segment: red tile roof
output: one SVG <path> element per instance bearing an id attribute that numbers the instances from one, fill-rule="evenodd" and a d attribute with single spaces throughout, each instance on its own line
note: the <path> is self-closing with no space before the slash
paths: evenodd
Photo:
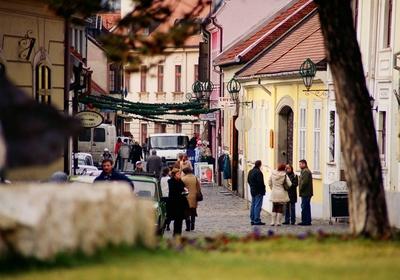
<path id="1" fill-rule="evenodd" d="M 309 58 L 318 65 L 325 66 L 325 62 L 326 56 L 323 37 L 320 26 L 318 14 L 314 13 L 311 17 L 306 19 L 302 24 L 298 26 L 279 42 L 264 53 L 247 66 L 240 70 L 238 74 L 239 77 L 254 77 L 260 75 L 298 72 L 301 65 L 307 58 Z"/>
<path id="2" fill-rule="evenodd" d="M 278 12 L 272 17 L 268 18 L 266 22 L 254 30 L 247 36 L 236 43 L 224 51 L 215 59 L 214 63 L 217 65 L 227 65 L 248 62 L 255 56 L 273 43 L 287 32 L 306 16 L 316 10 L 316 6 L 312 0 L 294 0 L 287 6 Z"/>

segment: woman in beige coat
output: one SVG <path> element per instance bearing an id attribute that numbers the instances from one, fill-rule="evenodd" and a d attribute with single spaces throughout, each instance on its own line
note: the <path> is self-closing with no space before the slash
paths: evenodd
<path id="1" fill-rule="evenodd" d="M 292 184 L 285 171 L 285 164 L 279 164 L 278 169 L 273 171 L 269 180 L 269 185 L 271 189 L 271 194 L 270 199 L 273 204 L 272 213 L 272 217 L 271 226 L 275 225 L 280 226 L 283 213 L 284 206 L 289 200 L 287 189 L 289 189 Z"/>
<path id="2" fill-rule="evenodd" d="M 188 167 L 187 167 L 182 170 L 184 175 L 182 178 L 182 180 L 188 190 L 189 194 L 188 194 L 187 198 L 189 205 L 189 210 L 186 216 L 186 231 L 194 230 L 195 228 L 195 218 L 197 215 L 197 205 L 198 207 L 197 195 L 200 191 L 200 184 L 198 179 L 193 173 L 192 169 Z"/>

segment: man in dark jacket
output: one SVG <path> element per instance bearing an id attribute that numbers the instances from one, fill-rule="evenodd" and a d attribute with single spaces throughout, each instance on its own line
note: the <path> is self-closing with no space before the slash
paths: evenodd
<path id="1" fill-rule="evenodd" d="M 125 175 L 118 172 L 113 169 L 113 161 L 109 159 L 105 159 L 102 163 L 102 167 L 103 171 L 102 172 L 94 181 L 95 182 L 110 181 L 122 181 L 127 182 L 131 187 L 133 192 L 134 188 L 134 185 L 132 181 L 127 177 Z"/>
<path id="2" fill-rule="evenodd" d="M 130 156 L 129 157 L 134 166 L 134 170 L 136 167 L 136 163 L 137 161 L 141 161 L 143 157 L 143 153 L 142 148 L 138 143 L 138 142 L 135 141 L 132 147 L 130 152 Z"/>
<path id="3" fill-rule="evenodd" d="M 152 154 L 147 160 L 147 164 L 146 168 L 147 172 L 152 173 L 153 173 L 158 177 L 160 176 L 162 165 L 162 159 L 158 156 L 156 150 L 152 150 L 151 154 Z"/>
<path id="4" fill-rule="evenodd" d="M 257 160 L 253 169 L 249 172 L 247 181 L 250 186 L 252 200 L 250 212 L 251 225 L 265 225 L 265 223 L 261 222 L 260 214 L 261 212 L 263 201 L 263 197 L 266 192 L 266 187 L 265 187 L 263 174 L 261 170 L 262 162 L 259 160 Z"/>
<path id="5" fill-rule="evenodd" d="M 310 202 L 313 195 L 313 183 L 312 174 L 308 167 L 306 160 L 300 160 L 299 165 L 301 172 L 299 179 L 299 195 L 302 199 L 301 206 L 302 211 L 301 216 L 302 221 L 297 225 L 307 226 L 311 226 L 311 207 Z"/>

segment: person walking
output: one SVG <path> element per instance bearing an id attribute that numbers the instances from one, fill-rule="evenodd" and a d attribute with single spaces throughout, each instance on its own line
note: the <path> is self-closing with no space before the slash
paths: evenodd
<path id="1" fill-rule="evenodd" d="M 288 224 L 294 225 L 296 221 L 296 210 L 297 196 L 298 176 L 294 173 L 293 166 L 289 164 L 287 165 L 286 166 L 286 173 L 290 180 L 292 184 L 288 191 L 289 200 L 291 200 L 286 204 L 285 211 L 285 220 L 283 224 L 286 225 L 290 225 Z"/>
<path id="2" fill-rule="evenodd" d="M 102 163 L 102 172 L 99 176 L 95 178 L 94 182 L 111 181 L 122 181 L 127 182 L 131 187 L 133 192 L 134 188 L 134 184 L 129 178 L 113 169 L 113 161 L 109 159 L 105 159 Z"/>
<path id="3" fill-rule="evenodd" d="M 189 167 L 185 167 L 182 171 L 184 175 L 182 178 L 182 180 L 188 190 L 189 193 L 187 197 L 189 207 L 186 220 L 186 231 L 193 231 L 195 228 L 195 220 L 197 216 L 198 196 L 198 194 L 202 192 L 201 191 L 200 184 L 198 178 L 193 174 L 193 170 Z"/>
<path id="4" fill-rule="evenodd" d="M 179 169 L 175 168 L 171 171 L 171 177 L 168 181 L 169 189 L 169 196 L 168 200 L 169 200 L 168 215 L 170 219 L 174 221 L 174 225 L 173 236 L 181 235 L 182 231 L 182 223 L 185 218 L 185 213 L 189 207 L 188 202 L 186 198 L 187 192 L 185 189 L 185 186 L 181 179 L 181 173 Z"/>
<path id="5" fill-rule="evenodd" d="M 106 159 L 110 159 L 111 160 L 113 159 L 112 155 L 109 150 L 108 148 L 104 148 L 104 150 L 102 156 L 102 161 Z"/>
<path id="6" fill-rule="evenodd" d="M 128 140 L 126 139 L 125 139 L 119 150 L 120 161 L 121 161 L 120 171 L 126 171 L 128 166 L 128 160 L 130 156 L 130 148 L 128 144 Z"/>
<path id="7" fill-rule="evenodd" d="M 186 154 L 183 154 L 182 161 L 180 163 L 180 168 L 182 172 L 184 170 L 182 169 L 189 168 L 193 170 L 193 167 L 191 163 Z"/>
<path id="8" fill-rule="evenodd" d="M 115 160 L 116 158 L 115 163 L 115 169 L 119 170 L 120 168 L 121 170 L 121 159 L 119 155 L 120 148 L 122 145 L 122 139 L 120 138 L 118 138 L 116 143 L 115 146 L 114 150 Z"/>
<path id="9" fill-rule="evenodd" d="M 164 198 L 168 198 L 169 192 L 168 180 L 170 179 L 170 169 L 167 167 L 165 167 L 162 171 L 160 182 L 161 190 L 163 199 Z M 168 216 L 167 214 L 167 216 L 165 222 L 165 228 L 168 232 L 170 229 L 170 220 Z M 167 210 L 169 206 L 168 203 L 168 199 L 167 201 Z M 168 210 L 167 213 L 168 214 Z"/>
<path id="10" fill-rule="evenodd" d="M 273 205 L 272 211 L 272 215 L 271 226 L 276 226 L 274 225 L 281 226 L 281 220 L 283 213 L 284 206 L 289 200 L 288 192 L 287 191 L 292 184 L 289 178 L 286 174 L 285 169 L 286 168 L 285 164 L 279 164 L 277 170 L 273 170 L 271 175 L 269 179 L 269 184 L 271 191 L 270 199 Z"/>
<path id="11" fill-rule="evenodd" d="M 310 226 L 312 221 L 311 214 L 311 199 L 313 195 L 313 183 L 312 174 L 308 167 L 307 161 L 303 159 L 299 161 L 299 166 L 301 170 L 299 181 L 299 195 L 302 199 L 301 204 L 301 210 L 302 208 L 301 217 L 301 222 L 297 225 L 306 226 Z"/>
<path id="12" fill-rule="evenodd" d="M 250 214 L 251 225 L 266 225 L 261 220 L 260 215 L 263 202 L 263 197 L 266 193 L 263 174 L 261 170 L 262 162 L 259 160 L 257 160 L 252 170 L 249 172 L 247 180 L 250 188 L 252 199 Z"/>
<path id="13" fill-rule="evenodd" d="M 153 173 L 159 178 L 161 171 L 162 165 L 162 161 L 161 157 L 157 156 L 157 154 L 156 150 L 152 150 L 151 152 L 151 156 L 147 159 L 147 167 L 146 165 L 147 172 L 152 173 Z"/>
<path id="14" fill-rule="evenodd" d="M 143 153 L 142 148 L 136 140 L 132 146 L 130 153 L 130 160 L 133 165 L 134 165 L 134 170 L 136 167 L 136 162 L 141 161 L 143 158 Z"/>
<path id="15" fill-rule="evenodd" d="M 137 173 L 141 173 L 145 172 L 143 165 L 143 162 L 141 161 L 137 161 L 135 164 L 136 168 L 135 166 L 134 172 Z"/>

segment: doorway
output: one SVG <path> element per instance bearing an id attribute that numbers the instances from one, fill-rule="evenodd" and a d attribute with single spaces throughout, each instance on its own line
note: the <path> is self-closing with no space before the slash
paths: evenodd
<path id="1" fill-rule="evenodd" d="M 280 111 L 278 115 L 278 163 L 293 164 L 293 110 L 288 106 L 284 106 Z"/>

